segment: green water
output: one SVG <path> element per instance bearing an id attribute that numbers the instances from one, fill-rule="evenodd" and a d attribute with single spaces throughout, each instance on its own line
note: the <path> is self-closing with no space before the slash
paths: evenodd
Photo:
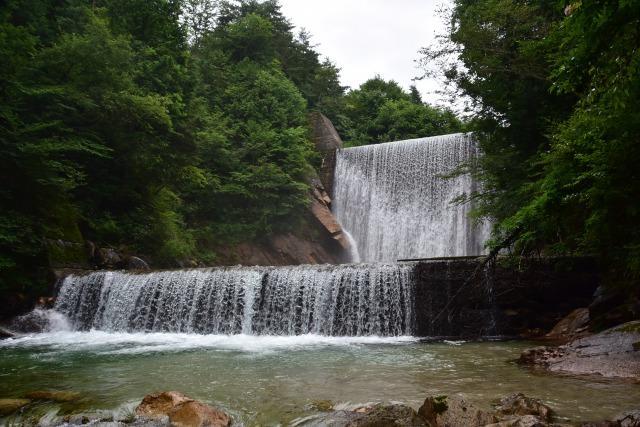
<path id="1" fill-rule="evenodd" d="M 521 392 L 542 399 L 562 417 L 572 420 L 604 419 L 624 410 L 637 408 L 640 401 L 640 385 L 587 378 L 572 378 L 533 372 L 511 362 L 530 344 L 519 342 L 461 343 L 419 343 L 407 338 L 402 339 L 303 337 L 203 336 L 174 334 L 119 334 L 66 332 L 36 335 L 28 338 L 0 341 L 0 397 L 19 397 L 30 391 L 50 389 L 80 391 L 84 398 L 72 404 L 40 404 L 30 409 L 32 414 L 62 414 L 98 409 L 122 411 L 135 406 L 147 392 L 165 390 L 177 390 L 225 410 L 245 425 L 286 425 L 317 412 L 312 408 L 315 401 L 329 400 L 341 406 L 371 402 L 403 401 L 417 409 L 427 395 L 463 393 L 472 401 L 487 406 L 496 399 L 513 392 Z"/>

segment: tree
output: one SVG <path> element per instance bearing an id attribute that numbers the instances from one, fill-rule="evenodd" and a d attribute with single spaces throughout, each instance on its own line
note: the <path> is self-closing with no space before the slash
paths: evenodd
<path id="1" fill-rule="evenodd" d="M 359 89 L 350 91 L 345 98 L 345 115 L 348 119 L 347 125 L 338 127 L 345 137 L 345 142 L 350 145 L 359 145 L 386 142 L 404 139 L 430 136 L 462 131 L 462 124 L 453 113 L 432 107 L 416 101 L 420 96 L 416 89 L 413 95 L 407 93 L 394 81 L 386 81 L 377 76 L 361 85 Z"/>

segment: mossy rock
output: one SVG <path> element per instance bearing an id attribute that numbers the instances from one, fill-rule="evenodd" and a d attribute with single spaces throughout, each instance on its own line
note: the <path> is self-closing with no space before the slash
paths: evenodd
<path id="1" fill-rule="evenodd" d="M 312 402 L 309 406 L 311 409 L 323 412 L 327 412 L 333 410 L 334 406 L 334 403 L 329 400 L 317 400 Z"/>
<path id="2" fill-rule="evenodd" d="M 640 321 L 631 321 L 633 322 L 628 322 L 618 326 L 611 329 L 610 332 L 636 333 L 640 335 Z"/>
<path id="3" fill-rule="evenodd" d="M 31 401 L 27 399 L 0 399 L 0 416 L 5 416 L 13 413 L 17 411 L 27 405 L 31 403 Z"/>

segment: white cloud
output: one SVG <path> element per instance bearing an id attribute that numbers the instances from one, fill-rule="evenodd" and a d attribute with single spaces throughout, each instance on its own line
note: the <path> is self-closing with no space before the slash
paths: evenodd
<path id="1" fill-rule="evenodd" d="M 311 33 L 313 43 L 318 45 L 316 49 L 324 56 L 329 57 L 341 70 L 341 79 L 343 84 L 356 88 L 365 81 L 377 74 L 386 79 L 393 79 L 407 89 L 413 83 L 411 79 L 421 74 L 414 61 L 420 58 L 419 49 L 433 43 L 435 34 L 441 33 L 444 27 L 441 16 L 437 12 L 445 0 L 325 0 L 321 1 L 301 0 L 280 0 L 283 14 L 299 29 L 304 28 Z M 439 87 L 439 83 L 433 79 L 414 82 L 427 102 L 435 103 L 440 98 L 434 93 Z"/>

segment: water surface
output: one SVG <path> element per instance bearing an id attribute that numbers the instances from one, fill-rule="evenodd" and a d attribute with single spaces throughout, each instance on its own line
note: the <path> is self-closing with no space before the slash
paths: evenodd
<path id="1" fill-rule="evenodd" d="M 176 390 L 224 409 L 246 425 L 286 425 L 317 412 L 313 408 L 314 402 L 325 400 L 344 406 L 373 402 L 400 401 L 417 408 L 427 395 L 463 392 L 473 401 L 484 406 L 511 392 L 522 392 L 542 399 L 562 416 L 573 420 L 602 419 L 635 407 L 640 400 L 640 385 L 534 373 L 511 362 L 529 344 L 520 342 L 450 343 L 421 343 L 410 337 L 390 338 L 366 337 L 286 336 L 208 335 L 156 333 L 110 333 L 94 331 L 45 333 L 0 342 L 0 397 L 19 397 L 29 391 L 48 389 L 81 391 L 83 399 L 76 404 L 38 406 L 39 411 L 61 414 L 91 409 L 111 410 L 134 407 L 149 391 Z"/>

